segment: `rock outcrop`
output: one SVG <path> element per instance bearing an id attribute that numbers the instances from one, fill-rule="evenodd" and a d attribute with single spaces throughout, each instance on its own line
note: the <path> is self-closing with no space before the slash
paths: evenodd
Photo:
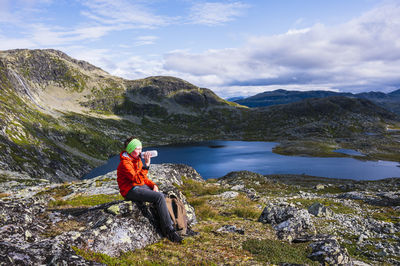
<path id="1" fill-rule="evenodd" d="M 312 247 L 312 252 L 309 256 L 312 260 L 319 261 L 323 265 L 353 265 L 353 264 L 346 249 L 340 246 L 337 240 L 333 238 L 328 238 L 328 239 L 317 241 L 310 244 L 311 249 Z"/>
<path id="2" fill-rule="evenodd" d="M 278 238 L 291 242 L 295 241 L 300 238 L 310 238 L 316 234 L 315 228 L 309 213 L 305 210 L 301 209 L 291 206 L 284 205 L 282 206 L 277 206 L 265 207 L 258 220 L 258 221 L 269 224 L 273 225 L 273 226 L 277 233 Z"/>
<path id="3" fill-rule="evenodd" d="M 119 192 L 116 180 L 116 171 L 93 179 L 73 183 L 20 187 L 6 187 L 0 202 L 0 255 L 0 265 L 20 264 L 27 265 L 52 264 L 85 265 L 89 264 L 84 259 L 76 254 L 72 248 L 102 253 L 111 256 L 117 256 L 122 252 L 131 251 L 159 241 L 162 237 L 158 222 L 157 214 L 150 204 L 143 204 L 118 199 Z M 188 204 L 185 197 L 176 187 L 182 184 L 182 177 L 202 181 L 201 177 L 193 168 L 183 165 L 165 164 L 167 165 L 152 165 L 148 176 L 158 184 L 161 191 L 173 193 L 184 202 L 189 218 L 189 227 L 197 222 L 193 207 Z"/>
<path id="4" fill-rule="evenodd" d="M 327 207 L 318 202 L 313 203 L 308 209 L 308 211 L 309 213 L 314 215 L 318 217 L 325 217 L 329 218 L 333 216 L 333 211 Z"/>
<path id="5" fill-rule="evenodd" d="M 259 198 L 255 202 L 262 202 L 266 205 L 258 219 L 259 222 L 270 224 L 277 238 L 294 243 L 307 242 L 312 251 L 308 258 L 318 261 L 323 265 L 366 265 L 356 259 L 371 260 L 373 265 L 385 262 L 391 265 L 399 265 L 400 244 L 400 232 L 398 194 L 400 179 L 395 178 L 373 181 L 362 181 L 318 178 L 299 175 L 272 175 L 264 176 L 244 171 L 233 172 L 218 180 L 219 185 L 228 191 L 235 190 L 244 193 L 255 190 Z"/>

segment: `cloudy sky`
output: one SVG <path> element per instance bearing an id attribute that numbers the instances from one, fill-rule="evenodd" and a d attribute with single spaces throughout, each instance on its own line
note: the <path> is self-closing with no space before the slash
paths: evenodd
<path id="1" fill-rule="evenodd" d="M 135 79 L 158 75 L 169 75 L 184 79 L 198 86 L 209 88 L 222 97 L 249 96 L 264 91 L 277 89 L 304 90 L 320 89 L 352 92 L 371 91 L 390 92 L 400 87 L 400 0 L 336 0 L 332 1 L 310 0 L 231 0 L 219 1 L 185 0 L 0 0 L 0 50 L 20 48 L 51 48 L 58 49 L 77 59 L 85 60 L 115 75 L 129 79 Z"/>

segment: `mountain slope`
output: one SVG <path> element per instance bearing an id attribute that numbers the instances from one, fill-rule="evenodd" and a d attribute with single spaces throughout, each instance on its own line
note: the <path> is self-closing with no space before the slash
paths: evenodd
<path id="1" fill-rule="evenodd" d="M 355 94 L 349 93 L 341 93 L 329 91 L 288 91 L 280 89 L 279 90 L 271 91 L 260 93 L 250 97 L 234 101 L 239 104 L 244 105 L 250 107 L 259 107 L 291 103 L 299 101 L 310 98 L 321 98 L 333 96 L 343 96 L 367 99 L 384 108 L 390 111 L 395 113 L 400 114 L 400 95 L 399 90 L 391 93 L 386 94 L 381 92 L 372 92 Z"/>
<path id="2" fill-rule="evenodd" d="M 123 141 L 129 136 L 135 135 L 142 139 L 145 145 L 156 145 L 214 139 L 237 140 L 268 140 L 281 141 L 310 139 L 314 142 L 324 143 L 328 140 L 349 145 L 359 139 L 372 144 L 374 150 L 393 160 L 397 158 L 395 149 L 399 148 L 396 133 L 386 133 L 386 126 L 399 127 L 399 119 L 391 113 L 379 108 L 368 100 L 343 97 L 317 100 L 311 99 L 296 103 L 253 109 L 245 108 L 235 103 L 225 101 L 208 89 L 198 87 L 178 78 L 157 76 L 138 80 L 126 80 L 112 75 L 86 62 L 76 60 L 57 50 L 12 50 L 0 52 L 0 149 L 0 170 L 8 170 L 26 173 L 34 178 L 43 178 L 58 182 L 79 178 L 89 172 L 92 168 L 101 164 L 110 156 L 119 152 Z M 365 132 L 376 134 L 366 138 Z M 375 159 L 384 156 L 377 153 Z"/>
<path id="3" fill-rule="evenodd" d="M 13 50 L 0 52 L 0 80 L 1 90 L 0 143 L 2 150 L 0 155 L 1 169 L 26 172 L 32 176 L 57 181 L 68 180 L 81 177 L 95 166 L 102 164 L 110 155 L 118 153 L 125 138 L 133 134 L 138 135 L 148 144 L 158 144 L 189 139 L 206 137 L 208 133 L 201 120 L 198 126 L 189 127 L 187 122 L 182 128 L 175 127 L 167 120 L 160 124 L 160 119 L 166 119 L 172 114 L 177 116 L 172 118 L 180 125 L 182 120 L 193 122 L 200 116 L 207 119 L 207 110 L 222 107 L 236 113 L 234 104 L 229 103 L 215 95 L 211 90 L 199 88 L 182 80 L 170 77 L 153 77 L 136 81 L 129 81 L 110 75 L 104 71 L 86 62 L 76 60 L 59 51 L 51 50 Z"/>
<path id="4" fill-rule="evenodd" d="M 315 137 L 343 138 L 358 135 L 362 135 L 368 132 L 384 133 L 386 128 L 383 127 L 384 121 L 396 120 L 398 117 L 382 108 L 377 106 L 370 101 L 365 99 L 358 99 L 341 96 L 333 96 L 324 98 L 313 98 L 293 103 L 253 109 L 249 112 L 254 118 L 260 121 L 257 126 L 263 127 L 267 135 L 280 135 L 280 137 L 294 138 Z"/>

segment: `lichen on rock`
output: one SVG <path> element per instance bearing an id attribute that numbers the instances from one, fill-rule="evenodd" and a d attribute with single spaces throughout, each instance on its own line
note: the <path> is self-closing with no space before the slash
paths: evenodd
<path id="1" fill-rule="evenodd" d="M 145 247 L 162 239 L 162 234 L 155 209 L 151 204 L 134 202 L 114 199 L 119 193 L 116 183 L 116 175 L 115 171 L 93 179 L 66 184 L 57 184 L 34 187 L 26 187 L 23 191 L 27 194 L 12 192 L 12 187 L 8 187 L 9 196 L 0 199 L 0 263 L 13 264 L 46 264 L 50 263 L 59 264 L 87 265 L 87 262 L 81 257 L 76 255 L 72 247 L 113 256 L 118 256 L 123 252 L 131 251 Z M 197 222 L 193 207 L 188 204 L 184 195 L 179 191 L 175 185 L 182 184 L 182 177 L 203 180 L 193 168 L 183 165 L 169 165 L 153 165 L 149 175 L 159 186 L 161 191 L 173 193 L 185 203 L 189 216 L 189 227 Z M 75 198 L 99 200 L 95 196 L 108 198 L 109 202 L 98 204 L 84 205 L 88 203 L 82 200 L 82 206 L 71 206 Z M 58 197 L 65 205 L 49 207 L 49 198 Z"/>

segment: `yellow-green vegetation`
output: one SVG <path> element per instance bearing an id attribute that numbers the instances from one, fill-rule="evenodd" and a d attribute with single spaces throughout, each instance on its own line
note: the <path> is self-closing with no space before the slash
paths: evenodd
<path id="1" fill-rule="evenodd" d="M 400 222 L 400 211 L 395 209 L 391 207 L 379 207 L 381 208 L 376 208 L 372 216 L 375 219 L 380 220 L 385 222 L 398 223 Z"/>
<path id="2" fill-rule="evenodd" d="M 70 184 L 66 184 L 68 183 L 61 185 L 50 189 L 44 190 L 36 194 L 38 196 L 46 196 L 46 197 L 50 196 L 57 200 L 72 193 L 74 191 L 70 188 Z"/>
<path id="3" fill-rule="evenodd" d="M 179 187 L 182 191 L 186 197 L 200 196 L 207 195 L 214 195 L 219 194 L 227 190 L 219 186 L 212 183 L 214 182 L 201 182 L 186 178 L 186 177 L 182 176 L 183 185 Z"/>
<path id="4" fill-rule="evenodd" d="M 255 255 L 256 259 L 262 262 L 268 262 L 272 264 L 291 263 L 296 264 L 319 265 L 319 263 L 311 260 L 306 257 L 311 253 L 311 249 L 308 247 L 309 243 L 303 243 L 291 244 L 281 241 L 268 239 L 268 240 L 249 239 L 243 243 L 243 249 L 247 250 Z"/>
<path id="5" fill-rule="evenodd" d="M 200 94 L 203 94 L 204 92 L 204 90 L 200 88 L 196 87 L 190 87 L 192 88 L 178 90 L 172 91 L 169 93 L 168 93 L 167 97 L 172 97 L 178 94 L 181 94 L 187 92 L 185 93 L 190 92 L 196 92 Z"/>
<path id="6" fill-rule="evenodd" d="M 116 181 L 112 178 L 104 178 L 96 180 L 96 187 L 101 187 L 103 184 L 111 182 L 115 182 Z"/>
<path id="7" fill-rule="evenodd" d="M 372 158 L 370 159 L 375 159 L 391 161 L 395 161 L 399 162 L 400 160 L 400 153 L 391 153 L 375 152 L 377 153 L 372 153 L 368 155 Z M 398 150 L 400 149 L 400 145 L 396 145 L 398 146 L 397 149 Z"/>
<path id="8" fill-rule="evenodd" d="M 230 106 L 242 108 L 248 109 L 249 107 L 239 104 L 238 103 L 225 100 L 222 101 Z"/>
<path id="9" fill-rule="evenodd" d="M 295 141 L 290 143 L 281 144 L 273 148 L 273 152 L 283 155 L 305 155 L 321 157 L 347 157 L 350 155 L 343 154 L 332 151 L 338 148 L 338 146 L 336 143 L 327 141 L 321 142 L 323 141 Z"/>
<path id="10" fill-rule="evenodd" d="M 261 214 L 261 210 L 255 206 L 258 204 L 253 201 L 251 201 L 248 197 L 243 195 L 239 195 L 238 197 L 231 202 L 233 206 L 231 209 L 228 209 L 228 213 L 231 213 L 236 216 L 242 218 L 251 219 L 256 220 Z"/>
<path id="11" fill-rule="evenodd" d="M 93 206 L 102 204 L 118 200 L 123 200 L 123 197 L 119 194 L 115 195 L 97 194 L 96 195 L 92 195 L 88 196 L 84 195 L 80 195 L 67 200 L 60 200 L 50 201 L 49 206 L 50 207 L 69 206 L 78 207 L 89 206 Z"/>
<path id="12" fill-rule="evenodd" d="M 50 224 L 45 230 L 42 234 L 45 237 L 54 237 L 68 231 L 79 231 L 80 228 L 84 228 L 85 224 L 81 222 L 71 219 L 72 220 L 61 221 L 54 224 Z"/>
<path id="13" fill-rule="evenodd" d="M 290 186 L 279 182 L 275 182 L 271 180 L 267 179 L 263 177 L 252 177 L 244 179 L 244 183 L 247 188 L 252 188 L 257 192 L 262 193 L 265 195 L 291 195 L 298 192 L 300 190 L 299 187 L 294 186 Z"/>
<path id="14" fill-rule="evenodd" d="M 83 250 L 76 247 L 72 247 L 72 248 L 76 253 L 77 255 L 81 256 L 87 260 L 102 263 L 108 265 L 115 266 L 119 265 L 117 266 L 133 265 L 133 263 L 128 261 L 123 258 L 114 258 L 102 253 L 99 253 L 87 250 Z M 152 265 L 150 264 L 143 264 L 146 265 Z"/>
<path id="15" fill-rule="evenodd" d="M 188 201 L 190 205 L 191 205 L 195 208 L 196 212 L 196 216 L 200 219 L 204 220 L 216 218 L 218 215 L 218 211 L 214 208 L 208 204 L 209 198 L 205 197 L 198 198 L 192 197 L 194 198 L 187 198 Z"/>

